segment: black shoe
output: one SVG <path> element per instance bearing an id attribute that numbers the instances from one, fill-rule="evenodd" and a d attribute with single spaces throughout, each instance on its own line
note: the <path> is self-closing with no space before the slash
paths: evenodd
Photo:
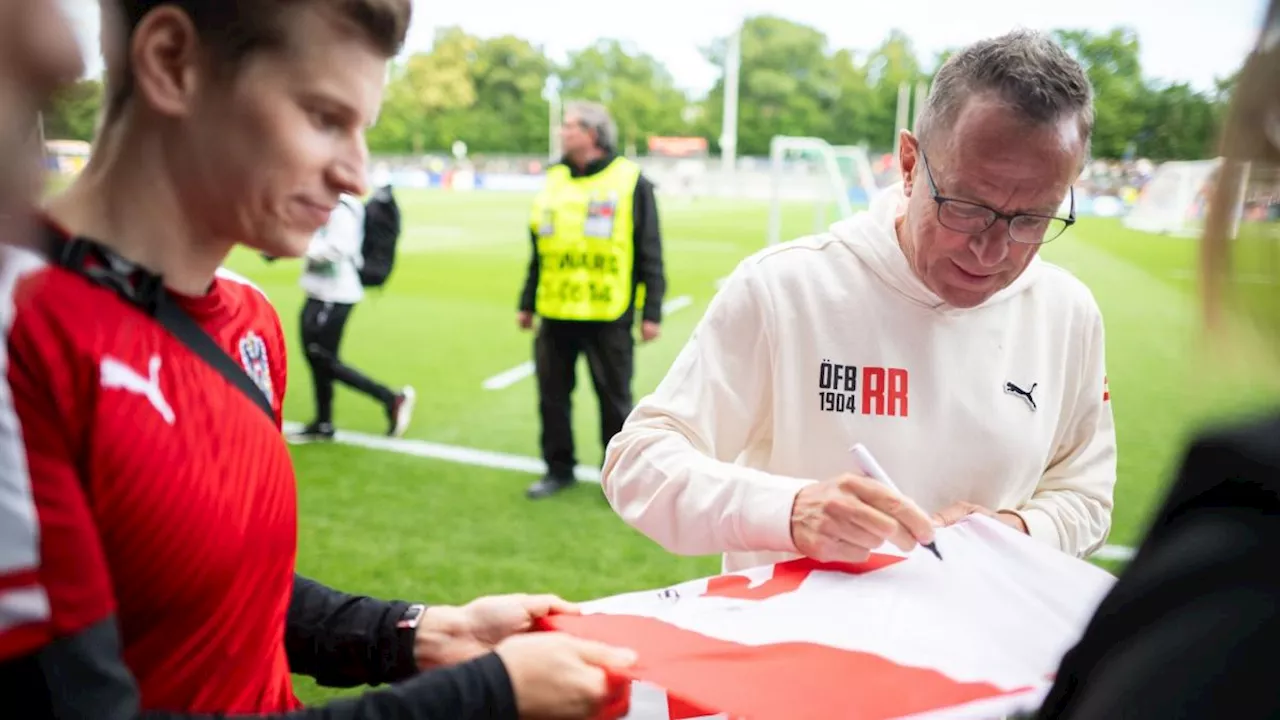
<path id="1" fill-rule="evenodd" d="M 332 423 L 324 422 L 312 422 L 306 426 L 299 432 L 288 436 L 288 441 L 293 444 L 305 444 L 315 442 L 319 442 L 330 441 L 334 439 L 336 431 Z"/>
<path id="2" fill-rule="evenodd" d="M 548 473 L 541 478 L 527 489 L 526 493 L 529 499 L 539 499 L 551 496 L 575 484 L 576 480 L 571 476 L 556 475 Z"/>
<path id="3" fill-rule="evenodd" d="M 407 428 L 411 420 L 415 402 L 415 392 L 413 387 L 406 385 L 392 400 L 386 407 L 386 413 L 388 421 L 388 428 L 387 435 L 391 437 L 401 437 Z"/>

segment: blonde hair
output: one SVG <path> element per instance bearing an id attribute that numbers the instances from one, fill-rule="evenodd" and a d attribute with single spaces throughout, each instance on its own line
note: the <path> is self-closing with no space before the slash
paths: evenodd
<path id="1" fill-rule="evenodd" d="M 1235 240 L 1240 203 L 1251 184 L 1270 184 L 1273 192 L 1280 192 L 1280 0 L 1272 0 L 1257 44 L 1246 60 L 1231 99 L 1221 136 L 1222 163 L 1208 205 L 1200 250 L 1201 286 L 1206 326 L 1212 334 L 1225 333 L 1233 307 L 1252 319 L 1254 325 L 1275 349 L 1280 349 L 1280 264 L 1274 261 L 1280 238 L 1249 237 Z M 1242 242 L 1266 244 L 1272 260 L 1265 268 L 1251 269 L 1251 274 L 1261 270 L 1267 274 L 1260 292 L 1241 293 L 1236 290 L 1240 278 L 1233 273 L 1232 261 Z"/>

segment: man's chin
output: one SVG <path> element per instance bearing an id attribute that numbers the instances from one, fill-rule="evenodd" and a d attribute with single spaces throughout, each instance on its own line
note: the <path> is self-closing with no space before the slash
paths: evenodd
<path id="1" fill-rule="evenodd" d="M 299 233 L 290 233 L 263 240 L 256 241 L 250 244 L 252 248 L 268 256 L 279 258 L 296 258 L 304 255 L 310 243 L 311 236 Z"/>
<path id="2" fill-rule="evenodd" d="M 967 309 L 976 307 L 987 301 L 999 290 L 999 286 L 991 288 L 980 288 L 960 286 L 953 284 L 948 284 L 935 293 L 950 306 L 961 309 Z"/>

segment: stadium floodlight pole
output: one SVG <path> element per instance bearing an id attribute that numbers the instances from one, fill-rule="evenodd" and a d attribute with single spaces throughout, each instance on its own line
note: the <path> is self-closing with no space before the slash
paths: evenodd
<path id="1" fill-rule="evenodd" d="M 900 131 L 907 128 L 910 117 L 909 112 L 910 108 L 911 96 L 910 86 L 906 81 L 902 81 L 899 86 L 897 112 L 894 133 L 894 143 L 893 156 L 896 163 L 899 156 L 900 146 Z"/>
<path id="2" fill-rule="evenodd" d="M 913 112 L 912 129 L 913 134 L 917 130 L 920 117 L 927 101 L 930 88 L 928 82 L 921 80 L 917 83 L 916 88 Z"/>
<path id="3" fill-rule="evenodd" d="M 549 124 L 549 160 L 557 163 L 561 154 L 559 129 L 562 119 L 562 100 L 559 90 L 558 78 L 554 75 L 549 75 L 544 89 L 549 105 L 549 114 L 548 118 Z"/>
<path id="4" fill-rule="evenodd" d="M 770 190 L 771 196 L 769 218 L 768 233 L 766 241 L 767 245 L 773 245 L 779 242 L 781 231 L 781 194 L 780 190 L 781 178 L 784 167 L 784 155 L 787 150 L 787 138 L 780 136 L 776 136 L 771 139 L 770 148 L 771 165 L 770 170 L 771 185 Z"/>
<path id="5" fill-rule="evenodd" d="M 744 22 L 739 22 L 731 34 L 726 48 L 722 124 L 720 143 L 722 171 L 731 175 L 735 169 L 737 137 L 739 94 L 739 83 L 741 59 L 741 35 Z"/>

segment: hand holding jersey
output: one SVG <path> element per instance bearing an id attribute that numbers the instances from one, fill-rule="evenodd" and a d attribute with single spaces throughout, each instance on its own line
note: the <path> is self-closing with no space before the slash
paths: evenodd
<path id="1" fill-rule="evenodd" d="M 629 682 L 611 682 L 608 671 L 624 669 L 637 660 L 634 652 L 556 632 L 533 632 L 538 620 L 552 614 L 580 614 L 578 606 L 553 595 L 510 594 L 478 598 L 461 607 L 437 606 L 429 608 L 415 635 L 415 660 L 423 670 L 471 661 L 493 651 L 502 659 L 512 684 L 520 718 L 528 719 L 557 718 L 614 717 L 600 710 L 613 705 L 626 705 Z"/>
<path id="2" fill-rule="evenodd" d="M 495 651 L 503 660 L 512 681 L 520 720 L 556 720 L 583 718 L 595 720 L 612 720 L 626 715 L 631 680 L 609 675 L 610 671 L 625 669 L 637 660 L 635 652 L 557 632 L 540 632 L 514 636 L 498 645 Z"/>
<path id="3" fill-rule="evenodd" d="M 455 664 L 466 661 L 490 651 L 498 644 L 510 636 L 532 630 L 539 619 L 551 614 L 579 614 L 577 606 L 553 595 L 508 594 L 482 597 L 461 606 L 433 606 L 426 609 L 424 617 L 416 632 L 414 655 L 418 665 L 422 669 Z"/>

